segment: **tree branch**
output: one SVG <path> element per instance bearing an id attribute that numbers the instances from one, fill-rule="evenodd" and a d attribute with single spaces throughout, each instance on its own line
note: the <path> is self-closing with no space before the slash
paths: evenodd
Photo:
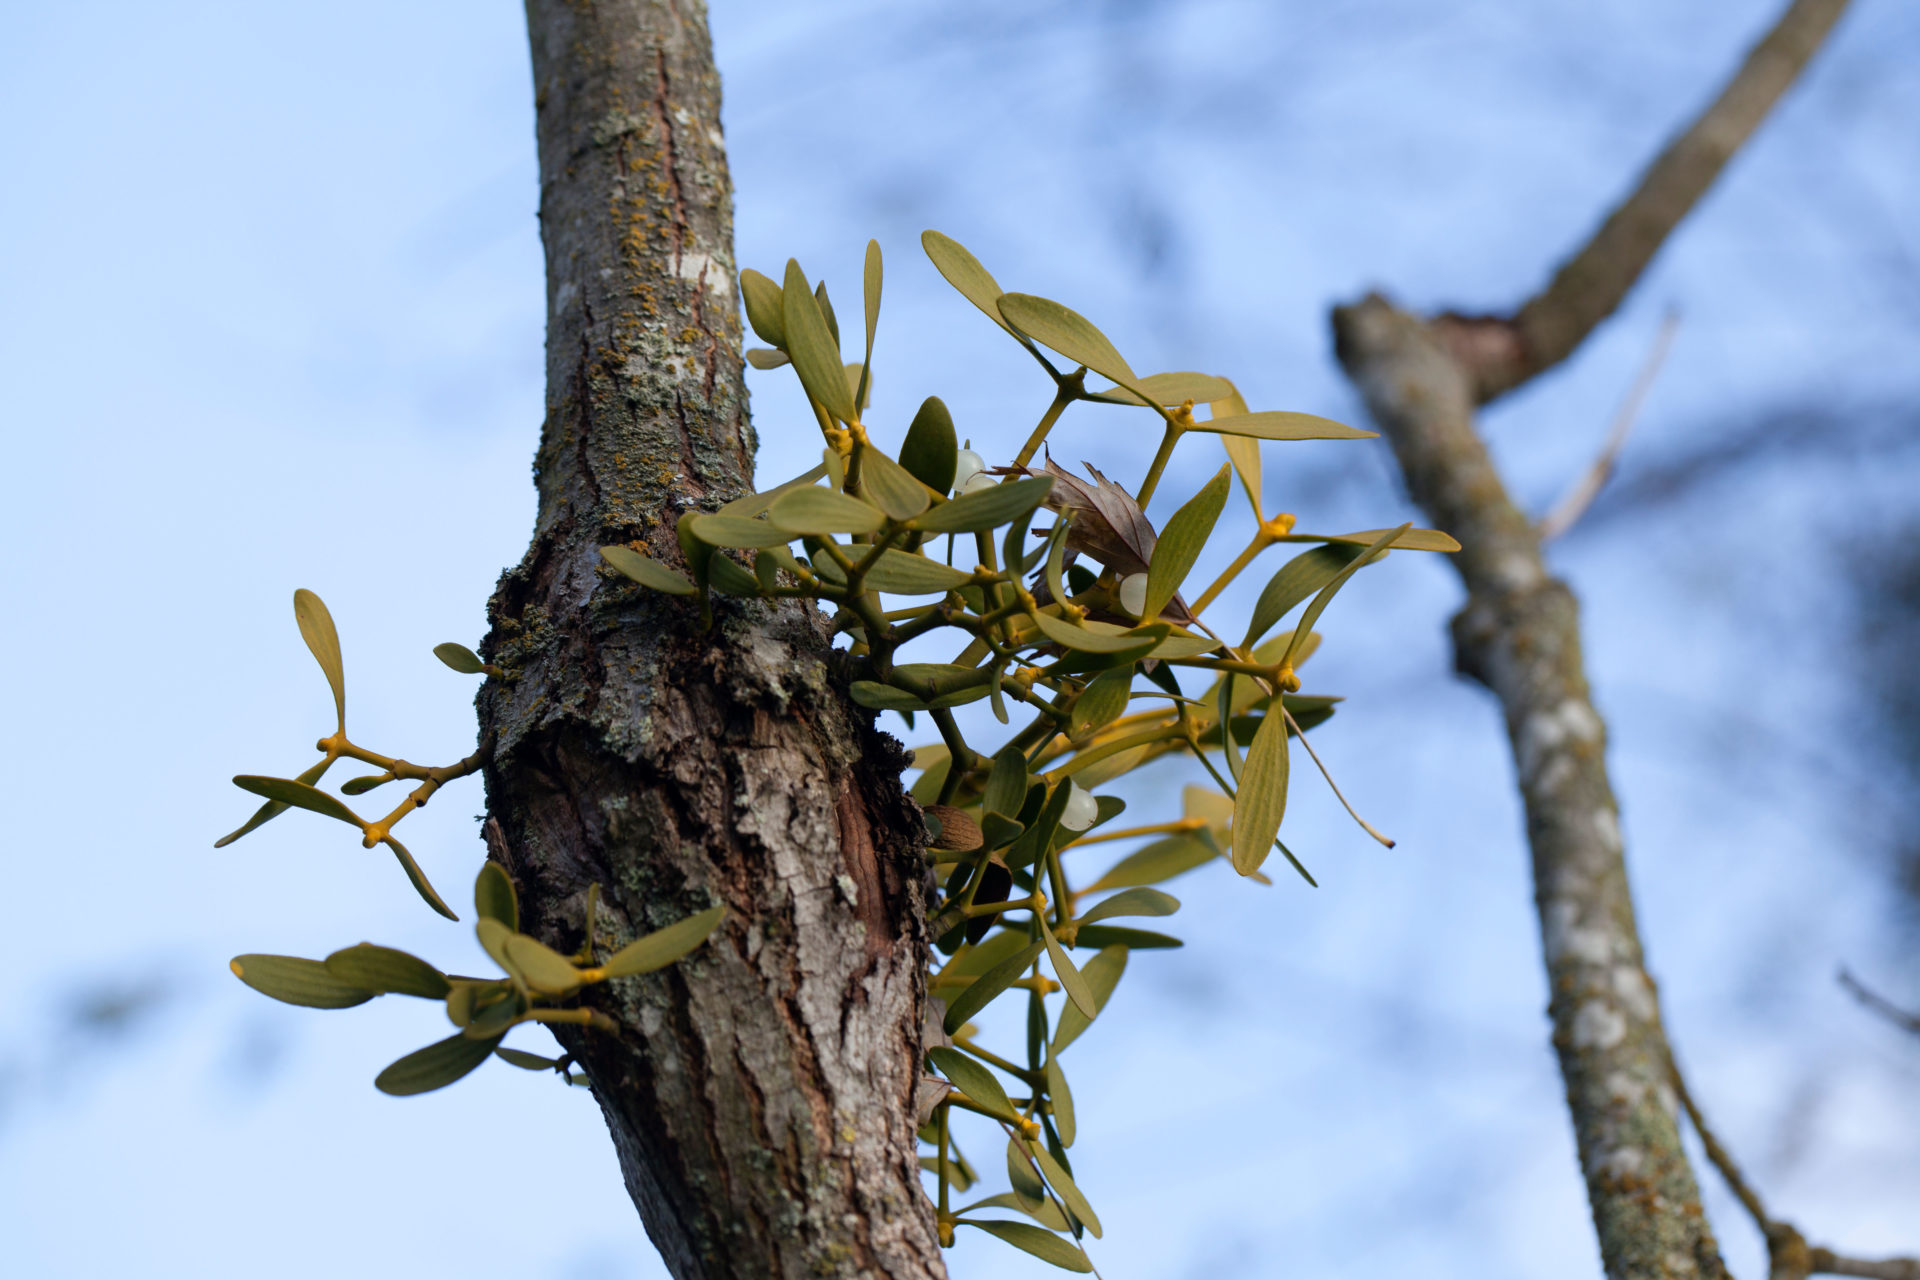
<path id="1" fill-rule="evenodd" d="M 1617 413 L 1600 452 L 1588 468 L 1538 524 L 1541 542 L 1549 542 L 1565 534 L 1580 520 L 1612 476 L 1622 451 L 1648 393 L 1663 364 L 1678 325 L 1677 313 L 1669 311 L 1639 374 Z"/>
<path id="2" fill-rule="evenodd" d="M 1864 1006 L 1906 1031 L 1920 1036 L 1920 1013 L 1910 1012 L 1893 1003 L 1864 985 L 1846 969 L 1842 968 L 1838 976 L 1839 983 Z"/>
<path id="3" fill-rule="evenodd" d="M 1454 560 L 1470 597 L 1453 628 L 1458 668 L 1495 691 L 1505 711 L 1532 847 L 1536 900 L 1551 995 L 1549 1013 L 1606 1272 L 1610 1280 L 1726 1276 L 1672 1112 L 1667 1043 L 1636 927 L 1614 799 L 1603 758 L 1606 731 L 1590 699 L 1581 657 L 1577 604 L 1565 585 L 1547 574 L 1534 526 L 1508 494 L 1474 425 L 1472 379 L 1419 319 L 1374 296 L 1334 312 L 1337 353 L 1393 445 L 1414 501 L 1463 545 Z"/>
<path id="4" fill-rule="evenodd" d="M 1588 693 L 1574 596 L 1545 567 L 1539 533 L 1510 497 L 1474 424 L 1475 406 L 1565 358 L 1624 297 L 1654 253 L 1804 66 L 1844 7 L 1844 0 L 1796 0 L 1712 107 L 1657 160 L 1636 190 L 1541 294 L 1510 321 L 1444 317 L 1429 324 L 1375 294 L 1332 313 L 1336 354 L 1396 453 L 1412 500 L 1463 545 L 1453 560 L 1469 596 L 1453 625 L 1457 668 L 1491 688 L 1503 706 L 1525 808 L 1553 1031 L 1605 1270 L 1610 1280 L 1727 1276 L 1676 1123 L 1668 1044 L 1634 916 L 1615 801 L 1604 762 L 1605 729 Z"/>
<path id="5" fill-rule="evenodd" d="M 1810 1246 L 1800 1231 L 1791 1224 L 1772 1217 L 1732 1157 L 1707 1124 L 1676 1064 L 1670 1064 L 1672 1085 L 1709 1158 L 1764 1235 L 1768 1249 L 1771 1280 L 1805 1280 L 1810 1275 L 1829 1274 L 1868 1277 L 1872 1280 L 1920 1280 L 1920 1258 L 1863 1259 L 1840 1254 L 1826 1247 Z"/>
<path id="6" fill-rule="evenodd" d="M 1589 241 L 1561 266 L 1545 289 L 1509 317 L 1442 316 L 1435 323 L 1445 345 L 1472 375 L 1474 400 L 1488 402 L 1571 356 L 1591 331 L 1615 311 L 1670 234 L 1693 208 L 1818 51 L 1846 7 L 1848 0 L 1795 0 L 1774 26 L 1749 52 L 1741 68 L 1713 102 L 1654 160 L 1630 195 L 1610 213 Z"/>

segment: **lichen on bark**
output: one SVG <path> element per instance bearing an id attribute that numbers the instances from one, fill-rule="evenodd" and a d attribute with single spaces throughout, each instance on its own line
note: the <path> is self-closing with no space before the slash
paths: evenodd
<path id="1" fill-rule="evenodd" d="M 676 1277 L 941 1276 L 943 1268 L 916 1160 L 913 1103 L 926 995 L 924 827 L 900 787 L 901 749 L 848 701 L 822 616 L 810 604 L 718 601 L 710 630 L 684 602 L 644 592 L 601 567 L 599 546 L 627 542 L 676 562 L 675 521 L 684 510 L 708 509 L 751 488 L 754 443 L 741 371 L 727 167 L 705 9 L 697 3 L 529 0 L 541 178 L 540 217 L 548 269 L 547 412 L 535 465 L 539 509 L 532 546 L 494 593 L 486 655 L 513 674 L 482 694 L 482 721 L 497 745 L 487 770 L 490 848 L 519 882 L 527 930 L 564 949 L 578 947 L 587 885 L 602 885 L 600 932 L 613 945 L 718 902 L 729 912 L 709 946 L 672 969 L 615 984 L 600 1006 L 620 1023 L 619 1035 L 559 1030 L 591 1080 L 648 1231 Z"/>

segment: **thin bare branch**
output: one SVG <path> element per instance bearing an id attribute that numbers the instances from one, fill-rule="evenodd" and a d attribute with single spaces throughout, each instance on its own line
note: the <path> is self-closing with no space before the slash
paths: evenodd
<path id="1" fill-rule="evenodd" d="M 1920 1258 L 1864 1259 L 1841 1254 L 1827 1247 L 1810 1245 L 1795 1225 L 1772 1217 L 1723 1144 L 1706 1123 L 1676 1063 L 1670 1063 L 1672 1087 L 1709 1158 L 1736 1197 L 1752 1216 L 1766 1241 L 1769 1258 L 1769 1280 L 1806 1280 L 1811 1275 L 1828 1274 L 1867 1277 L 1871 1280 L 1920 1280 Z"/>
<path id="2" fill-rule="evenodd" d="M 1545 543 L 1563 535 L 1581 518 L 1612 475 L 1620 454 L 1669 351 L 1678 326 L 1678 312 L 1669 310 L 1634 383 L 1618 410 L 1601 451 L 1581 477 L 1538 524 L 1540 540 Z"/>
<path id="3" fill-rule="evenodd" d="M 1920 1013 L 1911 1012 L 1895 1004 L 1867 987 L 1843 967 L 1838 974 L 1839 983 L 1864 1006 L 1906 1031 L 1920 1036 Z"/>
<path id="4" fill-rule="evenodd" d="M 1712 103 L 1657 156 L 1628 197 L 1611 212 L 1590 240 L 1561 266 L 1547 287 L 1511 317 L 1445 317 L 1439 325 L 1444 343 L 1473 376 L 1475 400 L 1485 403 L 1567 358 L 1618 307 L 1667 238 L 1703 196 L 1812 59 L 1847 6 L 1847 0 L 1794 0 L 1773 28 L 1749 52 L 1742 66 Z"/>
<path id="5" fill-rule="evenodd" d="M 1757 1193 L 1747 1181 L 1735 1161 L 1706 1122 L 1689 1089 L 1677 1063 L 1670 1062 L 1671 1080 L 1675 1093 L 1709 1158 L 1727 1185 L 1764 1234 L 1769 1234 L 1775 1224 Z"/>
<path id="6" fill-rule="evenodd" d="M 1811 1263 L 1810 1274 L 1826 1274 L 1865 1277 L 1869 1280 L 1920 1280 L 1920 1259 L 1908 1258 L 1876 1259 L 1861 1259 L 1842 1255 L 1823 1247 L 1813 1247 L 1808 1250 Z"/>

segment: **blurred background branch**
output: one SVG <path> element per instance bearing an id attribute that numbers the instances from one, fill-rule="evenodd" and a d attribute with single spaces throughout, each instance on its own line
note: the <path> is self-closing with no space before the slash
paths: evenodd
<path id="1" fill-rule="evenodd" d="M 1503 705 L 1525 804 L 1553 1029 L 1605 1269 L 1614 1280 L 1726 1273 L 1664 1088 L 1672 1059 L 1635 917 L 1616 802 L 1604 759 L 1605 729 L 1589 693 L 1574 595 L 1544 566 L 1542 542 L 1573 525 L 1602 485 L 1672 331 L 1670 318 L 1596 465 L 1538 528 L 1528 525 L 1476 430 L 1473 409 L 1565 359 L 1619 306 L 1662 245 L 1809 62 L 1846 6 L 1844 0 L 1795 0 L 1714 102 L 1671 144 L 1590 240 L 1510 322 L 1446 316 L 1426 322 L 1376 295 L 1333 312 L 1336 353 L 1395 450 L 1411 499 L 1464 547 L 1454 560 L 1469 596 L 1453 627 L 1457 667 L 1493 690 Z M 1776 1233 L 1743 1181 L 1729 1177 L 1773 1242 Z"/>

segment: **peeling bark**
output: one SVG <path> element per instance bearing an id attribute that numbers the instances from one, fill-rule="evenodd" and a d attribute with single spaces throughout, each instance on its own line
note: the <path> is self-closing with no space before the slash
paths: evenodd
<path id="1" fill-rule="evenodd" d="M 564 951 L 580 946 L 587 885 L 603 886 L 598 935 L 611 946 L 719 902 L 729 913 L 710 943 L 674 968 L 595 989 L 620 1034 L 556 1029 L 591 1081 L 646 1228 L 676 1277 L 935 1277 L 945 1275 L 915 1153 L 913 1099 L 926 997 L 924 828 L 899 784 L 904 753 L 849 702 L 818 609 L 718 599 L 708 632 L 686 601 L 645 592 L 602 567 L 597 547 L 624 541 L 678 564 L 674 524 L 681 511 L 711 508 L 750 489 L 754 445 L 742 377 L 729 185 L 705 8 L 695 0 L 529 0 L 548 290 L 548 406 L 535 465 L 540 507 L 531 548 L 495 591 L 486 654 L 513 676 L 486 686 L 481 721 L 498 745 L 486 771 L 492 851 L 519 883 L 525 929 Z"/>

